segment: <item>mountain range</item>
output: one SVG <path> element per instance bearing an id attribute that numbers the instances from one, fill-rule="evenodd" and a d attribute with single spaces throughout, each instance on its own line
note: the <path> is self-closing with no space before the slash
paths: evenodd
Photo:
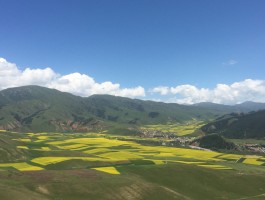
<path id="1" fill-rule="evenodd" d="M 265 103 L 247 102 L 232 106 L 209 103 L 202 103 L 191 105 L 183 105 L 172 103 L 166 103 L 150 101 L 107 95 L 93 95 L 89 97 L 80 97 L 53 89 L 37 86 L 22 86 L 24 87 L 11 88 L 0 91 L 0 129 L 16 131 L 49 132 L 58 131 L 62 132 L 71 131 L 79 131 L 102 130 L 108 127 L 121 126 L 139 126 L 149 124 L 181 123 L 192 120 L 209 121 L 230 113 L 240 113 L 265 109 Z"/>

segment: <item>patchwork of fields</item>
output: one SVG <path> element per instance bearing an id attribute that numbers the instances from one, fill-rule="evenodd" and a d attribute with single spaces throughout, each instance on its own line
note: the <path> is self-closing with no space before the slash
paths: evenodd
<path id="1" fill-rule="evenodd" d="M 167 124 L 147 125 L 143 126 L 142 129 L 149 130 L 154 130 L 164 132 L 174 133 L 177 136 L 186 136 L 192 134 L 197 130 L 202 127 L 202 126 L 206 124 L 202 121 L 198 121 L 194 120 L 194 121 L 187 122 L 184 124 Z"/>
<path id="2" fill-rule="evenodd" d="M 110 136 L 102 134 L 85 133 L 81 134 L 68 134 L 52 133 L 54 134 L 42 133 L 34 134 L 30 133 L 24 134 L 23 137 L 15 138 L 16 133 L 11 133 L 14 137 L 12 140 L 16 142 L 18 148 L 25 152 L 27 156 L 23 162 L 0 163 L 0 169 L 15 169 L 21 171 L 59 169 L 65 169 L 88 168 L 114 174 L 118 174 L 118 167 L 124 165 L 154 165 L 174 163 L 179 163 L 213 169 L 226 170 L 233 170 L 231 163 L 241 162 L 245 164 L 256 165 L 265 165 L 265 158 L 258 156 L 246 156 L 231 154 L 227 154 L 209 151 L 181 148 L 158 146 L 145 146 L 132 141 L 127 141 L 119 140 L 114 136 Z"/>
<path id="3" fill-rule="evenodd" d="M 265 158 L 261 156 L 228 154 L 209 151 L 161 146 L 146 146 L 135 142 L 133 136 L 119 136 L 103 134 L 89 133 L 62 134 L 58 133 L 19 133 L 0 131 L 0 199 L 10 200 L 17 199 L 26 200 L 30 197 L 35 200 L 121 200 L 136 200 L 187 199 L 191 200 L 210 199 L 264 199 L 265 195 Z"/>

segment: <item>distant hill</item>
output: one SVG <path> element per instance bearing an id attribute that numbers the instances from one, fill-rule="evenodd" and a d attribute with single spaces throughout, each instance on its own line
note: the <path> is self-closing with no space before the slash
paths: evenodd
<path id="1" fill-rule="evenodd" d="M 24 86 L 22 87 L 12 88 L 0 91 L 0 129 L 23 131 L 31 131 L 35 132 L 46 131 L 50 132 L 55 131 L 77 131 L 100 130 L 114 126 L 136 126 L 148 124 L 153 124 L 180 123 L 192 120 L 212 120 L 220 116 L 233 112 L 241 112 L 247 108 L 258 109 L 264 105 L 250 102 L 235 106 L 229 106 L 207 103 L 203 103 L 189 106 L 170 103 L 166 103 L 150 101 L 146 101 L 108 95 L 94 95 L 84 98 L 56 90 L 38 86 Z"/>
<path id="2" fill-rule="evenodd" d="M 166 123 L 182 123 L 182 122 L 195 119 L 200 120 L 207 120 L 212 119 L 229 112 L 226 110 L 219 110 L 197 106 L 191 106 L 140 100 L 114 96 L 108 95 L 94 95 L 84 98 L 60 91 L 54 89 L 50 89 L 38 86 L 24 86 L 22 87 L 12 88 L 0 91 L 0 129 L 23 131 L 31 131 L 35 132 L 44 131 L 76 131 L 101 130 L 107 127 L 119 125 L 131 126 L 135 126 L 147 124 Z"/>
<path id="3" fill-rule="evenodd" d="M 121 123 L 136 124 L 153 124 L 157 123 L 178 122 L 180 123 L 189 120 L 195 119 L 202 120 L 213 119 L 222 113 L 227 113 L 223 111 L 216 112 L 210 109 L 200 108 L 195 108 L 191 106 L 183 105 L 172 103 L 166 103 L 150 101 L 146 101 L 108 95 L 94 95 L 86 99 L 87 106 L 97 110 L 97 112 L 91 111 L 97 116 L 108 120 Z M 101 110 L 103 112 L 96 113 Z"/>
<path id="4" fill-rule="evenodd" d="M 265 110 L 265 103 L 261 103 L 248 101 L 240 104 L 235 105 L 235 107 L 240 109 L 244 111 L 245 112 L 257 111 L 261 110 Z"/>
<path id="5" fill-rule="evenodd" d="M 217 120 L 206 125 L 202 127 L 202 131 L 206 133 L 218 133 L 228 138 L 259 138 L 257 139 L 265 138 L 265 109 L 260 111 L 253 112 L 246 114 L 240 113 L 242 114 L 233 113 L 229 115 L 226 115 L 217 119 Z"/>
<path id="6" fill-rule="evenodd" d="M 254 111 L 265 110 L 265 103 L 260 103 L 248 101 L 240 104 L 232 105 L 227 105 L 219 104 L 208 102 L 200 102 L 202 103 L 193 104 L 192 106 L 203 108 L 207 108 L 212 109 L 218 111 L 235 112 L 249 112 Z"/>
<path id="7" fill-rule="evenodd" d="M 224 110 L 228 112 L 234 112 L 235 110 L 235 108 L 233 106 L 220 104 L 208 102 L 202 102 L 200 103 L 193 104 L 191 105 L 195 107 L 206 108 L 211 109 L 219 111 L 221 110 L 224 111 Z"/>

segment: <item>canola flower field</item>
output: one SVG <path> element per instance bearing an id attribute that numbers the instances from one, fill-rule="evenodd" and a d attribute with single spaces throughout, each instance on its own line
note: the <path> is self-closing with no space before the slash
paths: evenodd
<path id="1" fill-rule="evenodd" d="M 147 125 L 143 126 L 142 129 L 151 130 L 155 130 L 163 132 L 168 132 L 175 133 L 177 137 L 178 136 L 185 136 L 189 135 L 193 133 L 204 125 L 206 124 L 202 121 L 198 121 L 194 120 L 196 121 L 192 121 L 185 123 L 187 124 L 165 124 Z"/>
<path id="2" fill-rule="evenodd" d="M 106 173 L 118 175 L 120 173 L 118 169 L 120 165 L 164 165 L 172 163 L 179 163 L 217 170 L 233 170 L 233 165 L 228 164 L 240 162 L 246 165 L 265 165 L 265 158 L 261 156 L 245 156 L 233 154 L 227 154 L 211 151 L 159 146 L 147 146 L 139 144 L 133 141 L 118 140 L 115 136 L 110 137 L 109 135 L 92 133 L 60 134 L 62 133 L 28 133 L 23 135 L 12 139 L 17 145 L 16 148 L 28 155 L 23 162 L 0 163 L 0 170 L 16 170 L 23 171 L 48 170 L 52 167 L 56 169 L 65 165 L 69 169 L 76 168 L 87 168 L 100 171 Z M 75 163 L 81 163 L 77 167 Z M 14 137 L 17 133 L 12 133 Z"/>

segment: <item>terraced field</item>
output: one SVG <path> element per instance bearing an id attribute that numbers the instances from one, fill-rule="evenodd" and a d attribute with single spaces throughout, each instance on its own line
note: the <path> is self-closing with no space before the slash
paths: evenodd
<path id="1" fill-rule="evenodd" d="M 168 199 L 197 199 L 195 196 L 200 194 L 203 199 L 215 199 L 207 196 L 207 192 L 212 186 L 212 195 L 221 194 L 217 188 L 220 184 L 227 187 L 224 183 L 232 177 L 234 183 L 238 183 L 243 188 L 247 186 L 249 179 L 253 179 L 254 185 L 249 189 L 249 193 L 242 193 L 238 189 L 232 190 L 227 188 L 228 192 L 221 193 L 227 199 L 234 198 L 244 198 L 248 195 L 259 195 L 265 193 L 265 185 L 263 184 L 265 180 L 265 158 L 261 156 L 227 154 L 211 151 L 159 146 L 145 146 L 134 142 L 130 136 L 130 141 L 119 140 L 123 138 L 104 134 L 86 133 L 65 134 L 57 133 L 13 133 L 1 131 L 0 138 L 8 138 L 7 143 L 14 145 L 14 150 L 18 151 L 21 155 L 20 157 L 8 162 L 1 160 L 0 167 L 0 185 L 11 188 L 11 185 L 18 184 L 20 192 L 22 186 L 28 188 L 27 192 L 32 192 L 38 196 L 34 199 L 60 199 L 60 191 L 63 190 L 74 182 L 79 186 L 76 192 L 72 190 L 71 195 L 64 194 L 62 199 L 160 199 L 165 196 Z M 189 185 L 189 182 L 197 182 L 197 188 L 200 184 L 201 178 L 195 178 L 200 174 L 204 174 L 208 177 L 205 181 L 207 188 L 202 189 L 203 191 L 193 191 L 189 193 L 186 188 L 180 187 L 179 182 Z M 73 178 L 80 173 L 82 174 L 81 183 Z M 0 199 L 4 198 L 7 191 L 0 195 Z M 104 191 L 104 194 L 98 194 L 99 190 Z M 212 179 L 216 179 L 216 183 L 212 184 Z M 89 177 L 89 183 L 84 178 Z M 89 185 L 85 190 L 84 185 Z M 48 178 L 51 183 L 45 181 Z M 109 182 L 111 178 L 115 182 Z M 64 182 L 66 186 L 59 184 Z M 9 152 L 14 151 L 9 148 Z M 74 176 L 69 176 L 72 172 Z M 190 176 L 186 175 L 190 172 Z M 259 187 L 258 191 L 255 187 Z M 129 139 L 125 137 L 122 139 Z"/>

